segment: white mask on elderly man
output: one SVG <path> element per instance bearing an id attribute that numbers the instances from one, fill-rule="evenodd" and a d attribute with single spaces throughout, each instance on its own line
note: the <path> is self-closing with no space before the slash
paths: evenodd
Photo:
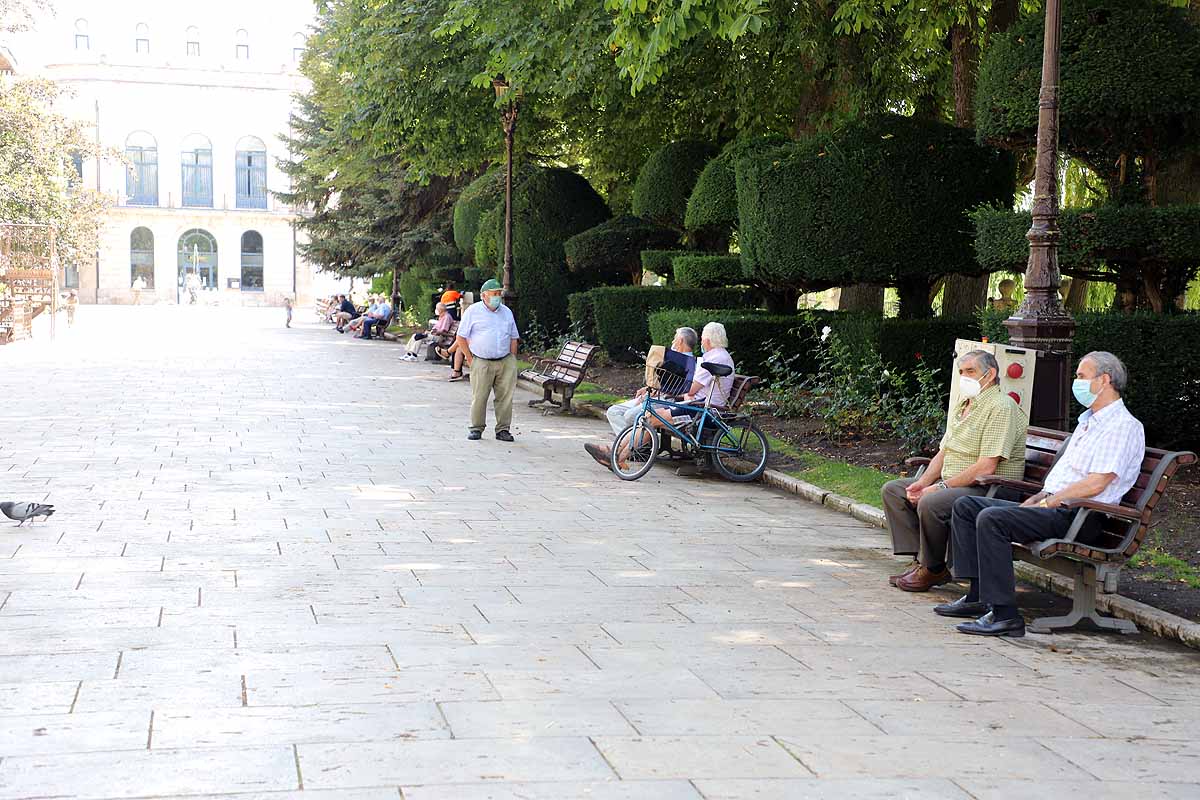
<path id="1" fill-rule="evenodd" d="M 959 375 L 959 391 L 962 396 L 968 399 L 972 399 L 978 396 L 982 390 L 982 385 L 979 380 L 965 376 Z"/>

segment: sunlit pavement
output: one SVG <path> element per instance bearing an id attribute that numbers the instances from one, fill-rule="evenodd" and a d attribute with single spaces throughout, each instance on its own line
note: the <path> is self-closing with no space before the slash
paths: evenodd
<path id="1" fill-rule="evenodd" d="M 949 595 L 907 595 L 885 585 L 895 567 L 880 532 L 775 491 L 655 471 L 637 483 L 621 483 L 585 456 L 580 444 L 606 436 L 603 424 L 517 409 L 516 444 L 465 441 L 469 385 L 445 383 L 445 368 L 399 362 L 399 346 L 342 337 L 298 308 L 296 329 L 284 330 L 283 311 L 164 307 L 80 309 L 76 327 L 0 350 L 0 498 L 52 502 L 58 513 L 30 530 L 0 526 L 0 797 L 124 797 L 245 793 L 266 797 L 671 800 L 703 798 L 1197 798 L 1200 773 L 1200 657 L 1144 636 L 1071 634 L 1000 641 L 963 637 L 929 608 Z"/>

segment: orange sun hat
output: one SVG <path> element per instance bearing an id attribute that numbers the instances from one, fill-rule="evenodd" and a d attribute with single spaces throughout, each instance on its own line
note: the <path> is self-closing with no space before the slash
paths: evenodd
<path id="1" fill-rule="evenodd" d="M 442 294 L 440 301 L 445 305 L 449 305 L 454 303 L 461 299 L 461 293 L 455 290 L 448 290 Z"/>

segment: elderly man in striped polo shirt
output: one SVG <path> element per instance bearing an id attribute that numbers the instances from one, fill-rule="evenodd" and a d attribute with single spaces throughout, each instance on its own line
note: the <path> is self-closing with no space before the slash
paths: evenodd
<path id="1" fill-rule="evenodd" d="M 920 478 L 897 479 L 883 486 L 883 504 L 896 555 L 916 555 L 908 569 L 888 580 L 903 591 L 922 592 L 952 580 L 948 565 L 952 554 L 948 552 L 951 514 L 956 500 L 967 495 L 983 495 L 987 490 L 973 484 L 978 476 L 993 474 L 1016 479 L 1023 478 L 1027 417 L 1013 399 L 1001 392 L 998 382 L 999 365 L 990 352 L 974 350 L 958 358 L 959 391 L 963 401 L 952 412 L 939 449 Z"/>

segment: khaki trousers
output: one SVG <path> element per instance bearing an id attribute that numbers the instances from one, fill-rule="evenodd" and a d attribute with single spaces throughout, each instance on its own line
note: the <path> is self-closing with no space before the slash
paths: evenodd
<path id="1" fill-rule="evenodd" d="M 512 400 L 517 378 L 517 364 L 515 356 L 510 355 L 503 359 L 491 361 L 476 356 L 471 364 L 470 379 L 472 395 L 470 430 L 482 432 L 486 426 L 486 407 L 489 396 L 494 394 L 495 431 L 509 431 L 512 420 Z"/>
<path id="2" fill-rule="evenodd" d="M 982 487 L 952 488 L 941 489 L 921 499 L 915 509 L 907 500 L 905 491 L 917 478 L 892 480 L 883 486 L 882 495 L 885 514 L 893 543 L 894 553 L 898 555 L 916 555 L 919 562 L 928 569 L 952 563 L 952 554 L 949 550 L 951 519 L 954 502 L 962 497 L 984 495 L 987 490 Z"/>

